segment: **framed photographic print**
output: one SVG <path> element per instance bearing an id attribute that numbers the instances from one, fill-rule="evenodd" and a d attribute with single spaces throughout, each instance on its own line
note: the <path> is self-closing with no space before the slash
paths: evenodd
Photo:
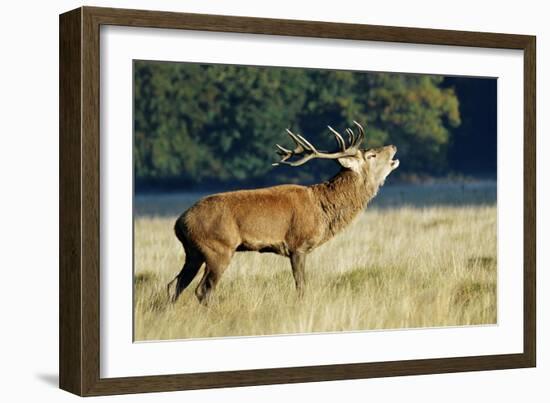
<path id="1" fill-rule="evenodd" d="M 536 189 L 535 130 L 535 36 L 84 7 L 60 15 L 60 388 L 82 396 L 531 367 L 536 363 L 535 286 Z"/>

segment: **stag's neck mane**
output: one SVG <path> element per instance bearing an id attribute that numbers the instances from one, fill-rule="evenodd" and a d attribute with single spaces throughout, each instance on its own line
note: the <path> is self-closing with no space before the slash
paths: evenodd
<path id="1" fill-rule="evenodd" d="M 310 186 L 319 201 L 321 209 L 325 215 L 328 230 L 327 239 L 340 231 L 350 223 L 360 212 L 364 210 L 368 202 L 375 196 L 378 191 L 379 185 L 371 182 L 368 177 L 366 178 L 359 174 L 347 169 L 343 169 L 339 173 L 329 180 L 325 182 Z"/>

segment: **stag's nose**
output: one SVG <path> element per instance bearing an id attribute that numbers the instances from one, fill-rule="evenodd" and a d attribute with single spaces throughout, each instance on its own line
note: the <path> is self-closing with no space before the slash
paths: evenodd
<path id="1" fill-rule="evenodd" d="M 397 147 L 394 145 L 388 145 L 384 148 L 387 150 L 391 153 L 392 156 L 395 155 L 397 151 Z"/>

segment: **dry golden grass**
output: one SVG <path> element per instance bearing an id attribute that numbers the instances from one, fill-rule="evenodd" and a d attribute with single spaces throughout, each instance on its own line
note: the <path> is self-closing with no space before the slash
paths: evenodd
<path id="1" fill-rule="evenodd" d="M 288 259 L 270 254 L 237 253 L 221 281 L 209 307 L 200 306 L 193 292 L 202 272 L 174 305 L 168 302 L 166 285 L 180 269 L 184 260 L 184 251 L 172 232 L 174 218 L 137 217 L 135 221 L 135 340 L 147 340 L 299 333 L 490 324 L 496 323 L 496 207 L 449 207 L 369 209 L 344 232 L 309 255 L 306 268 L 308 283 L 306 296 L 301 301 L 297 299 Z"/>

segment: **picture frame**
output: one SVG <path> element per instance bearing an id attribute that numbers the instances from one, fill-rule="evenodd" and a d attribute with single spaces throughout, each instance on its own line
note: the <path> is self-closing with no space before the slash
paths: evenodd
<path id="1" fill-rule="evenodd" d="M 307 21 L 287 20 L 88 7 L 82 7 L 60 15 L 60 284 L 59 305 L 60 333 L 59 354 L 60 388 L 81 396 L 88 396 L 306 382 L 532 367 L 536 365 L 536 118 L 536 41 L 534 36 L 496 33 L 473 32 Z M 472 47 L 491 49 L 523 50 L 523 352 L 519 353 L 325 365 L 300 366 L 129 377 L 101 377 L 100 335 L 101 331 L 100 308 L 100 178 L 101 149 L 100 144 L 100 30 L 101 26 L 121 26 L 214 32 L 219 34 L 238 33 L 378 42 Z"/>

